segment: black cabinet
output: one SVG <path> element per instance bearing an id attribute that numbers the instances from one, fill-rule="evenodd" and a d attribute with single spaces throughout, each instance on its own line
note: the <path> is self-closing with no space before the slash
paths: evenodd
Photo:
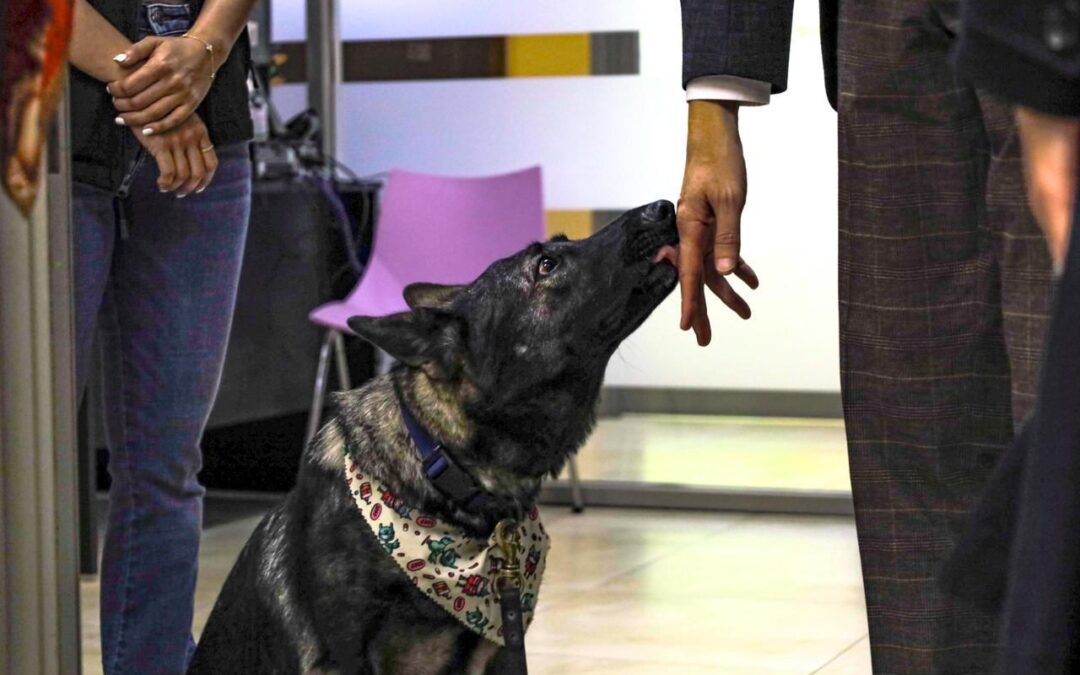
<path id="1" fill-rule="evenodd" d="M 357 281 L 342 226 L 319 185 L 305 179 L 258 181 L 253 186 L 252 211 L 231 336 L 222 381 L 210 422 L 211 428 L 308 411 L 310 403 L 322 332 L 308 320 L 308 313 L 320 304 L 345 297 Z M 336 191 L 357 226 L 352 238 L 361 259 L 370 246 L 378 185 L 367 183 L 339 183 Z M 355 383 L 371 375 L 371 355 L 359 353 L 354 346 L 353 373 Z"/>
<path id="2" fill-rule="evenodd" d="M 364 264 L 371 245 L 379 185 L 375 183 L 339 183 L 334 190 L 351 219 L 351 234 L 343 230 L 342 219 L 322 186 L 308 179 L 282 179 L 256 182 L 253 188 L 252 211 L 232 330 L 221 385 L 203 442 L 204 466 L 199 479 L 210 489 L 284 491 L 292 487 L 301 455 L 323 331 L 308 320 L 309 312 L 323 303 L 344 298 L 358 281 L 353 258 Z M 345 340 L 353 386 L 369 378 L 374 373 L 375 355 L 371 346 L 357 339 Z"/>

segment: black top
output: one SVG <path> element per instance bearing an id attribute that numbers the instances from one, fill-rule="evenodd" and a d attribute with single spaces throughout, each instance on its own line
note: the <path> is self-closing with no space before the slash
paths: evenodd
<path id="1" fill-rule="evenodd" d="M 1003 612 L 998 673 L 1053 675 L 1080 672 L 1080 464 L 1080 352 L 1076 348 L 1080 322 L 1080 227 L 1073 228 L 1065 274 L 1059 284 L 1048 340 L 1037 406 L 1016 442 L 1001 459 L 968 528 L 942 569 L 941 580 L 947 592 L 991 610 Z"/>
<path id="2" fill-rule="evenodd" d="M 70 78 L 72 170 L 75 181 L 112 191 L 118 189 L 136 154 L 139 146 L 130 129 L 115 125 L 116 111 L 102 83 L 72 68 Z M 197 111 L 209 131 L 211 142 L 218 145 L 250 140 L 253 134 L 247 87 L 247 76 L 250 65 L 250 47 L 245 29 L 218 71 L 209 92 Z M 203 0 L 165 0 L 144 11 L 141 0 L 88 0 L 102 16 L 134 43 L 140 38 L 140 17 L 149 18 L 150 34 L 179 35 L 188 30 L 202 8 Z"/>
<path id="3" fill-rule="evenodd" d="M 1049 113 L 1072 116 L 1080 115 L 1080 0 L 970 0 L 965 3 L 961 38 L 954 59 L 960 73 L 978 86 L 997 93 L 1008 100 Z"/>
<path id="4" fill-rule="evenodd" d="M 1016 442 L 1002 458 L 970 525 L 942 570 L 942 583 L 951 594 L 1003 612 L 998 670 L 1002 673 L 1066 674 L 1080 671 L 1080 450 L 1080 351 L 1076 348 L 1080 327 L 1080 227 L 1074 224 L 1065 273 L 1059 282 L 1047 342 L 1037 404 Z M 1014 102 L 1049 113 L 1080 116 L 1080 0 L 969 0 L 965 7 L 962 36 L 954 59 L 963 77 Z"/>

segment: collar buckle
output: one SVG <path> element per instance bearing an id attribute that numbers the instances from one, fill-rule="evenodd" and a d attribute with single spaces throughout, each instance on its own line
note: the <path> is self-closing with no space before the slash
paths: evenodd
<path id="1" fill-rule="evenodd" d="M 424 474 L 439 491 L 467 510 L 475 511 L 496 498 L 484 490 L 470 473 L 455 463 L 442 443 L 436 442 L 414 417 L 403 400 L 400 405 L 403 420 L 409 435 L 418 452 Z"/>

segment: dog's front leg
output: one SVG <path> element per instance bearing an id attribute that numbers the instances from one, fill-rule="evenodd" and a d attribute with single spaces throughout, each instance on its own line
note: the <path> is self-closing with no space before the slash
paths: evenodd
<path id="1" fill-rule="evenodd" d="M 477 671 L 470 670 L 468 675 L 473 675 L 474 671 L 478 675 L 523 675 L 515 666 L 509 650 L 504 647 L 499 647 L 486 640 L 482 640 L 478 652 L 482 646 L 487 645 L 491 647 L 486 660 L 486 669 L 476 670 Z"/>
<path id="2" fill-rule="evenodd" d="M 443 630 L 417 638 L 404 633 L 390 634 L 391 631 L 384 630 L 381 635 L 382 639 L 373 642 L 371 656 L 372 675 L 441 675 L 453 661 L 457 647 L 457 638 L 461 631 L 455 629 Z"/>

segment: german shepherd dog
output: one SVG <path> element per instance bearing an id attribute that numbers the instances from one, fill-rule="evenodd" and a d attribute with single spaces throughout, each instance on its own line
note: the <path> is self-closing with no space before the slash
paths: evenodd
<path id="1" fill-rule="evenodd" d="M 508 672 L 506 648 L 479 636 L 419 592 L 384 550 L 359 511 L 345 479 L 346 454 L 406 503 L 484 540 L 504 517 L 521 518 L 534 507 L 543 477 L 556 476 L 591 433 L 605 367 L 620 342 L 636 330 L 678 283 L 673 254 L 677 239 L 672 203 L 659 201 L 628 212 L 587 239 L 571 242 L 561 235 L 495 262 L 471 284 L 460 286 L 412 285 L 404 292 L 410 311 L 384 317 L 353 317 L 349 327 L 398 361 L 391 372 L 333 397 L 335 412 L 306 450 L 295 488 L 261 520 L 231 571 L 202 634 L 188 674 L 266 675 L 271 673 L 405 675 Z M 454 461 L 496 498 L 473 510 L 451 500 L 428 480 L 405 426 L 402 405 L 448 450 Z"/>

